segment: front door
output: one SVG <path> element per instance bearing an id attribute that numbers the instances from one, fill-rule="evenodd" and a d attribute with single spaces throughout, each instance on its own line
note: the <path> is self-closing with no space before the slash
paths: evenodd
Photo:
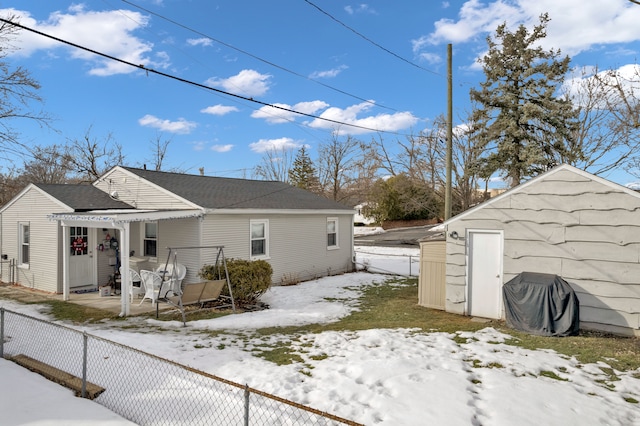
<path id="1" fill-rule="evenodd" d="M 70 250 L 69 265 L 69 284 L 71 288 L 94 285 L 94 280 L 93 243 L 93 239 L 91 234 L 95 230 L 85 227 L 69 227 L 68 243 L 68 250 Z"/>
<path id="2" fill-rule="evenodd" d="M 480 230 L 476 231 L 469 231 L 468 237 L 469 243 L 469 256 L 468 291 L 469 315 L 486 318 L 497 319 L 501 318 L 502 308 L 501 303 L 502 277 L 502 233 L 498 231 L 491 231 Z"/>

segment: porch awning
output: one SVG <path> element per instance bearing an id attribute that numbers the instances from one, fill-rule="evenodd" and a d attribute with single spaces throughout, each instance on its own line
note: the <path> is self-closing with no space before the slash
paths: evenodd
<path id="1" fill-rule="evenodd" d="M 98 210 L 83 212 L 75 212 L 55 213 L 48 215 L 48 219 L 52 221 L 59 221 L 61 225 L 98 227 L 102 227 L 108 224 L 120 225 L 119 224 L 136 222 L 178 219 L 194 217 L 202 217 L 205 213 L 201 210 L 150 210 L 125 209 L 121 210 Z"/>

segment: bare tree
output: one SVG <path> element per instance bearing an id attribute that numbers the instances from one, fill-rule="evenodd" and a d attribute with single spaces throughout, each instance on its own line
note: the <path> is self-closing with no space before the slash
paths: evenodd
<path id="1" fill-rule="evenodd" d="M 168 148 L 172 141 L 172 138 L 167 139 L 163 139 L 161 134 L 157 134 L 155 139 L 151 141 L 151 149 L 153 157 L 150 160 L 153 170 L 158 171 L 163 170 L 163 163 L 167 154 Z"/>
<path id="2" fill-rule="evenodd" d="M 103 140 L 99 140 L 91 135 L 91 127 L 89 127 L 82 138 L 70 140 L 68 142 L 66 154 L 75 180 L 79 182 L 93 182 L 111 168 L 124 163 L 124 156 L 122 152 L 122 146 L 113 140 L 111 132 Z"/>
<path id="3" fill-rule="evenodd" d="M 638 172 L 640 140 L 640 69 L 636 64 L 630 73 L 624 74 L 617 70 L 600 71 L 596 68 L 593 72 L 588 73 L 584 71 L 565 86 L 565 96 L 570 97 L 579 110 L 579 126 L 576 132 L 573 150 L 582 154 L 568 158 L 562 158 L 562 161 L 597 175 L 621 167 Z"/>
<path id="4" fill-rule="evenodd" d="M 25 163 L 23 172 L 21 177 L 25 184 L 30 183 L 53 183 L 58 184 L 67 183 L 69 179 L 68 177 L 71 170 L 69 156 L 65 155 L 65 148 L 57 145 L 51 145 L 49 146 L 37 146 L 32 151 L 33 159 Z"/>
<path id="5" fill-rule="evenodd" d="M 41 86 L 30 74 L 27 70 L 21 67 L 10 67 L 5 59 L 9 53 L 15 49 L 11 43 L 20 29 L 3 21 L 0 25 L 0 151 L 5 157 L 22 154 L 25 149 L 25 145 L 19 141 L 19 134 L 15 129 L 14 124 L 25 120 L 34 122 L 41 126 L 49 126 L 51 119 L 48 114 L 41 111 L 32 111 L 34 104 L 44 101 L 37 92 Z M 7 16 L 6 19 L 18 21 L 17 15 Z"/>
<path id="6" fill-rule="evenodd" d="M 257 165 L 253 170 L 254 177 L 264 180 L 277 181 L 288 183 L 289 181 L 289 171 L 292 167 L 296 148 L 283 146 L 279 148 L 274 147 L 265 151 L 261 160 L 261 164 Z"/>
<path id="7" fill-rule="evenodd" d="M 359 141 L 349 135 L 343 139 L 339 139 L 337 134 L 333 133 L 330 141 L 320 145 L 319 149 L 318 170 L 320 183 L 327 197 L 336 201 L 349 203 L 348 197 L 352 194 L 346 189 L 351 187 L 355 180 L 354 173 L 356 166 L 356 155 L 358 152 Z"/>

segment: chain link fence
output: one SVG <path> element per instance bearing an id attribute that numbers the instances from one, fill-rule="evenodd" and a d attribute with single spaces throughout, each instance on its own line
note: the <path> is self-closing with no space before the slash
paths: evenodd
<path id="1" fill-rule="evenodd" d="M 355 422 L 313 409 L 246 386 L 214 376 L 144 352 L 70 328 L 0 308 L 0 357 L 17 360 L 26 358 L 49 368 L 49 377 L 64 374 L 74 376 L 77 381 L 80 396 L 88 397 L 125 418 L 140 425 L 360 425 Z"/>

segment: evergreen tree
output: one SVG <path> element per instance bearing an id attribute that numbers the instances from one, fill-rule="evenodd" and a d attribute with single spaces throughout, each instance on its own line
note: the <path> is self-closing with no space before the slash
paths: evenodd
<path id="1" fill-rule="evenodd" d="M 567 159 L 583 155 L 572 141 L 576 125 L 577 112 L 573 107 L 571 101 L 557 96 L 569 67 L 570 57 L 560 58 L 560 50 L 544 50 L 539 43 L 546 35 L 546 28 L 549 18 L 547 14 L 542 14 L 539 23 L 531 32 L 522 25 L 514 32 L 510 32 L 505 23 L 497 28 L 494 38 L 487 37 L 489 51 L 480 61 L 487 80 L 481 84 L 479 90 L 472 89 L 470 93 L 476 107 L 471 117 L 479 129 L 473 137 L 476 146 L 485 153 L 479 164 L 481 175 L 488 176 L 500 170 L 510 181 L 511 186 L 516 186 L 525 178 L 536 175 Z"/>
<path id="2" fill-rule="evenodd" d="M 314 192 L 319 193 L 320 189 L 319 181 L 315 167 L 306 150 L 305 146 L 302 146 L 298 151 L 294 160 L 292 168 L 288 171 L 289 177 L 289 183 L 294 186 Z"/>

